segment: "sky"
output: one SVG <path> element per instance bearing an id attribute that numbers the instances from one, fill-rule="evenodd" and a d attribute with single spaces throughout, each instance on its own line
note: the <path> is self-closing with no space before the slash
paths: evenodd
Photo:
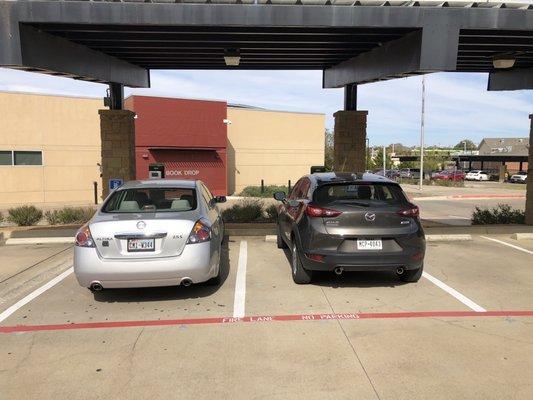
<path id="1" fill-rule="evenodd" d="M 343 89 L 322 89 L 322 71 L 248 71 L 244 70 L 222 71 L 184 71 L 151 71 L 151 89 L 126 89 L 126 95 L 135 94 L 158 96 L 223 100 L 234 103 L 279 110 L 324 113 L 326 117 L 326 128 L 333 128 L 333 113 L 343 108 Z M 435 73 L 426 76 L 425 145 L 454 145 L 466 137 L 477 143 L 484 137 L 529 137 L 529 114 L 533 114 L 533 91 L 486 92 L 487 74 Z M 358 89 L 358 109 L 368 110 L 367 133 L 371 145 L 402 143 L 406 145 L 418 145 L 420 141 L 421 101 L 421 77 L 411 77 L 362 85 Z M 105 97 L 106 85 L 0 68 L 0 90 L 96 97 Z"/>

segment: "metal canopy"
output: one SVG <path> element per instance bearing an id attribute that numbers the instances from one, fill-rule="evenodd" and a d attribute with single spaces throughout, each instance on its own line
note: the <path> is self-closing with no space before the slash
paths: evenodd
<path id="1" fill-rule="evenodd" d="M 149 3 L 142 2 L 8 1 L 0 0 L 0 66 L 69 76 L 90 81 L 123 83 L 129 86 L 149 86 L 149 69 L 315 69 L 324 71 L 324 87 L 340 87 L 353 83 L 363 83 L 435 71 L 494 72 L 493 61 L 494 56 L 506 56 L 516 60 L 513 68 L 508 71 L 499 70 L 493 81 L 492 90 L 529 88 L 533 66 L 533 9 L 525 3 L 489 3 L 393 1 L 388 2 L 356 1 L 268 1 L 264 4 L 247 5 L 237 0 L 224 2 L 229 4 Z M 241 59 L 238 67 L 226 66 L 224 60 L 225 51 L 239 49 Z"/>

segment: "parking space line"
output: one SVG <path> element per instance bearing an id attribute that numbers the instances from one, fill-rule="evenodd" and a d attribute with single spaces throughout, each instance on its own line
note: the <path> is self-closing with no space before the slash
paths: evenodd
<path id="1" fill-rule="evenodd" d="M 73 267 L 71 267 L 65 271 L 34 291 L 29 294 L 1 313 L 0 316 L 0 323 L 2 322 L 18 310 L 28 303 L 60 282 L 68 276 L 73 273 Z"/>
<path id="2" fill-rule="evenodd" d="M 238 318 L 244 317 L 245 313 L 246 285 L 246 278 L 247 256 L 247 241 L 241 241 L 240 244 L 238 263 L 236 277 L 235 292 L 233 313 L 233 317 Z"/>
<path id="3" fill-rule="evenodd" d="M 426 272 L 423 272 L 423 277 L 424 277 L 440 288 L 445 291 L 458 300 L 468 307 L 476 312 L 486 312 L 486 310 L 465 296 L 443 282 Z"/>
<path id="4" fill-rule="evenodd" d="M 515 249 L 529 254 L 533 254 L 533 251 L 528 250 L 524 248 L 508 243 L 497 239 L 491 238 L 484 236 L 479 236 L 482 238 L 510 247 Z"/>
<path id="5" fill-rule="evenodd" d="M 516 317 L 533 318 L 533 310 L 506 310 L 502 311 L 486 311 L 482 312 L 470 311 L 434 311 L 379 313 L 338 313 L 304 314 L 262 316 L 251 316 L 239 318 L 225 317 L 198 318 L 163 320 L 112 321 L 77 323 L 29 325 L 0 326 L 0 332 L 5 334 L 14 333 L 46 331 L 59 331 L 89 329 L 106 329 L 136 327 L 164 326 L 199 325 L 216 325 L 250 323 L 260 323 L 306 321 L 325 321 L 348 320 L 357 321 L 367 319 L 408 319 L 431 318 L 471 318 L 496 317 L 507 318 Z"/>

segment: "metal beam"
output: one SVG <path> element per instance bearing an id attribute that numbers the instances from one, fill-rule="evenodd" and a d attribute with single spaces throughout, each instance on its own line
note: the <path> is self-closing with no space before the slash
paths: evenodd
<path id="1" fill-rule="evenodd" d="M 355 84 L 349 84 L 344 87 L 344 110 L 347 111 L 353 111 L 357 110 L 357 85 Z"/>
<path id="2" fill-rule="evenodd" d="M 26 25 L 21 24 L 19 28 L 20 50 L 19 59 L 12 57 L 9 63 L 5 63 L 0 60 L 0 65 L 58 73 L 64 73 L 76 78 L 102 82 L 118 82 L 133 87 L 149 87 L 150 83 L 148 70 L 119 59 L 88 48 L 82 45 L 74 43 L 62 38 L 45 33 Z"/>
<path id="3" fill-rule="evenodd" d="M 522 69 L 516 69 L 501 71 L 497 71 L 489 73 L 488 86 L 487 90 L 491 91 L 514 90 L 533 89 L 533 68 L 524 68 Z"/>
<path id="4" fill-rule="evenodd" d="M 435 25 L 426 27 L 419 31 L 410 33 L 399 39 L 386 43 L 382 46 L 361 54 L 324 71 L 323 88 L 338 88 L 351 83 L 365 83 L 377 80 L 400 76 L 407 73 L 420 72 L 447 71 L 456 69 L 459 38 L 459 27 L 452 25 Z"/>

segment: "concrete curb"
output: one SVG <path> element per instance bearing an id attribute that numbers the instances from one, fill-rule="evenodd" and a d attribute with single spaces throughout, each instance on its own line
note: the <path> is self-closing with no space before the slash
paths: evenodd
<path id="1" fill-rule="evenodd" d="M 431 201 L 454 200 L 479 200 L 502 199 L 502 200 L 509 199 L 524 199 L 527 197 L 524 195 L 514 195 L 511 194 L 507 195 L 455 195 L 437 196 L 415 197 L 412 198 L 413 201 Z"/>
<path id="2" fill-rule="evenodd" d="M 75 240 L 74 237 L 39 237 L 41 238 L 33 237 L 28 238 L 10 238 L 6 240 L 5 245 L 18 245 L 41 244 L 55 244 L 60 243 L 69 244 L 73 244 Z"/>
<path id="3" fill-rule="evenodd" d="M 513 239 L 518 240 L 533 240 L 533 233 L 514 233 L 512 236 Z"/>
<path id="4" fill-rule="evenodd" d="M 428 242 L 449 241 L 471 241 L 473 237 L 469 234 L 441 234 L 439 235 L 426 235 L 426 241 Z"/>

